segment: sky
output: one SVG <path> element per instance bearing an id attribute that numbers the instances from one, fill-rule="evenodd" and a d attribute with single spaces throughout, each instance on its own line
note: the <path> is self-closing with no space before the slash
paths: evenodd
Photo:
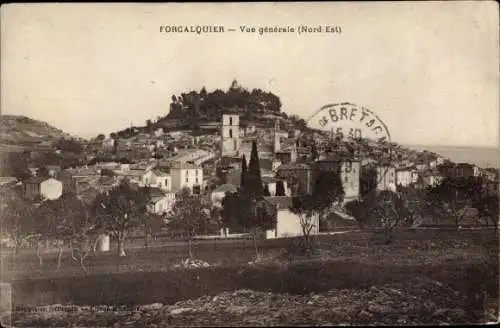
<path id="1" fill-rule="evenodd" d="M 245 88 L 259 88 L 275 93 L 281 98 L 283 111 L 307 118 L 325 104 L 348 102 L 369 108 L 387 125 L 393 141 L 409 144 L 499 147 L 499 37 L 498 6 L 495 1 L 475 2 L 457 2 L 300 3 L 206 4 L 11 4 L 1 7 L 1 114 L 19 114 L 42 120 L 67 132 L 83 137 L 93 137 L 100 133 L 108 134 L 131 125 L 143 125 L 146 120 L 168 114 L 171 95 L 206 88 L 209 92 L 217 88 L 227 89 L 234 78 Z M 240 26 L 299 26 L 341 26 L 341 33 L 282 33 L 264 34 L 239 32 Z M 225 33 L 200 34 L 159 32 L 162 25 L 224 25 Z"/>

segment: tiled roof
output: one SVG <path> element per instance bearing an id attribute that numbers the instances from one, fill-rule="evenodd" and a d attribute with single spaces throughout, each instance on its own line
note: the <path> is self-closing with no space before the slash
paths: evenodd
<path id="1" fill-rule="evenodd" d="M 287 196 L 274 196 L 272 197 L 264 197 L 265 200 L 269 203 L 273 205 L 278 207 L 278 209 L 289 209 L 292 205 L 292 198 Z"/>
<path id="2" fill-rule="evenodd" d="M 173 162 L 170 168 L 173 169 L 199 169 L 203 168 L 199 165 L 197 165 L 190 163 L 185 163 Z"/>
<path id="3" fill-rule="evenodd" d="M 278 181 L 279 180 L 274 177 L 268 176 L 263 176 L 262 178 L 262 182 L 265 183 L 274 183 Z"/>
<path id="4" fill-rule="evenodd" d="M 44 181 L 51 179 L 52 178 L 42 177 L 32 177 L 26 180 L 25 179 L 25 184 L 38 184 Z"/>
<path id="5" fill-rule="evenodd" d="M 169 172 L 167 170 L 161 169 L 155 169 L 152 171 L 156 176 L 160 177 L 165 176 L 169 176 Z"/>
<path id="6" fill-rule="evenodd" d="M 279 166 L 278 170 L 294 170 L 299 169 L 308 170 L 312 170 L 312 169 L 311 165 L 304 163 L 286 163 L 288 164 L 283 164 Z"/>
<path id="7" fill-rule="evenodd" d="M 216 188 L 213 192 L 231 192 L 235 192 L 237 191 L 237 187 L 235 185 L 231 184 L 224 184 Z"/>

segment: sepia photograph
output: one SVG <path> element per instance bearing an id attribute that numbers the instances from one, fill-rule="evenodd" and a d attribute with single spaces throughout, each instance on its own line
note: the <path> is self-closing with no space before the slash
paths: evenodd
<path id="1" fill-rule="evenodd" d="M 311 326 L 399 326 L 495 324 L 499 322 L 499 257 L 500 101 L 499 4 L 494 1 L 378 1 L 369 2 L 151 3 L 13 3 L 0 6 L 0 322 L 2 327 L 70 327 Z"/>

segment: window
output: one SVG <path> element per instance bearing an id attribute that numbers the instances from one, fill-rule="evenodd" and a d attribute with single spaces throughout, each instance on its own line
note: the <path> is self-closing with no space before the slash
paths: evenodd
<path id="1" fill-rule="evenodd" d="M 196 180 L 197 185 L 199 181 L 197 177 Z"/>
<path id="2" fill-rule="evenodd" d="M 232 128 L 231 130 L 230 128 L 229 133 L 229 138 L 233 138 Z"/>
<path id="3" fill-rule="evenodd" d="M 188 183 L 188 177 L 186 177 L 185 182 Z"/>
<path id="4" fill-rule="evenodd" d="M 233 125 L 232 121 L 232 117 L 229 117 L 229 125 Z"/>

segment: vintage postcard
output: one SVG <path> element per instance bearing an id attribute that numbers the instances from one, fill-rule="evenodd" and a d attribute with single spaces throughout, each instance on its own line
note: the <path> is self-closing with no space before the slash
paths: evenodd
<path id="1" fill-rule="evenodd" d="M 430 325 L 493 324 L 498 322 L 499 130 L 499 5 L 493 1 L 400 2 L 166 3 L 7 4 L 1 7 L 0 225 L 1 327 L 86 327 Z"/>

